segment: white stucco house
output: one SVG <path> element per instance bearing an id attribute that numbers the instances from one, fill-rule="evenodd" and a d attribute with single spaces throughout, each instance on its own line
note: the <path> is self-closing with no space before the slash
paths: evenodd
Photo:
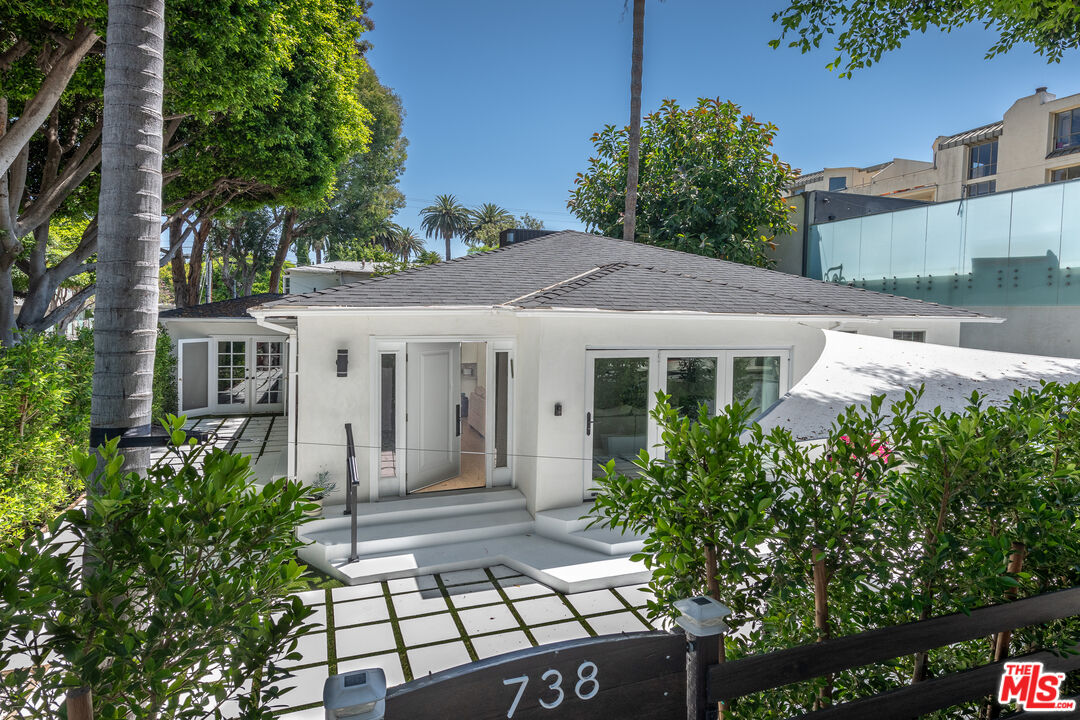
<path id="1" fill-rule="evenodd" d="M 822 353 L 829 329 L 889 338 L 902 329 L 931 343 L 957 345 L 960 322 L 995 322 L 976 313 L 578 232 L 558 232 L 448 262 L 310 292 L 193 309 L 163 319 L 179 345 L 183 412 L 282 412 L 288 416 L 287 473 L 307 484 L 324 472 L 339 483 L 323 518 L 300 530 L 311 543 L 303 559 L 350 582 L 502 561 L 567 592 L 643 579 L 643 568 L 627 559 L 640 542 L 582 522 L 597 465 L 612 459 L 623 465 L 658 439 L 648 411 L 655 392 L 663 389 L 688 408 L 752 399 L 765 413 L 808 373 Z M 358 476 L 358 559 L 348 562 L 350 516 L 344 515 L 347 423 L 352 427 Z"/>
<path id="2" fill-rule="evenodd" d="M 1044 374 L 1080 377 L 1080 363 L 1036 367 L 1024 356 L 956 357 L 958 340 L 961 322 L 1000 322 L 970 311 L 568 230 L 507 244 L 498 250 L 319 290 L 215 303 L 161 315 L 178 346 L 180 407 L 187 415 L 273 412 L 284 415 L 289 435 L 281 472 L 309 484 L 323 473 L 338 483 L 320 518 L 298 530 L 309 542 L 303 560 L 349 583 L 503 563 L 567 593 L 646 580 L 646 569 L 628 559 L 641 541 L 584 522 L 598 465 L 613 460 L 626 468 L 638 451 L 659 441 L 648 412 L 659 389 L 692 413 L 702 401 L 713 407 L 750 399 L 761 409 L 763 424 L 787 424 L 811 438 L 846 404 L 922 382 L 932 383 L 928 401 L 967 396 L 984 378 L 979 367 L 994 368 L 1001 386 L 1036 383 Z M 345 515 L 346 424 L 352 427 L 357 475 L 357 552 L 351 560 L 350 515 Z"/>

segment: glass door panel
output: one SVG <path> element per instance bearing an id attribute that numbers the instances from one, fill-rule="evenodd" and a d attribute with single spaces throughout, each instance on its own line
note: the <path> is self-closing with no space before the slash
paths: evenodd
<path id="1" fill-rule="evenodd" d="M 266 409 L 270 406 L 279 406 L 284 402 L 283 385 L 284 376 L 283 359 L 284 341 L 260 341 L 255 342 L 255 356 L 253 382 L 253 397 L 254 405 L 259 409 Z"/>
<path id="2" fill-rule="evenodd" d="M 716 414 L 717 404 L 717 374 L 718 366 L 717 357 L 666 357 L 665 362 L 665 392 L 671 396 L 670 402 L 673 407 L 679 410 L 681 414 L 695 420 L 699 419 L 699 409 L 704 403 L 710 416 Z"/>
<path id="3" fill-rule="evenodd" d="M 731 382 L 732 386 L 732 402 L 743 402 L 750 401 L 758 416 L 779 399 L 781 384 L 781 356 L 769 356 L 737 356 L 732 358 Z"/>
<path id="4" fill-rule="evenodd" d="M 218 340 L 217 345 L 217 376 L 216 397 L 217 405 L 226 409 L 237 406 L 246 408 L 248 402 L 247 363 L 247 342 L 243 340 Z"/>
<path id="5" fill-rule="evenodd" d="M 619 473 L 633 475 L 638 471 L 632 462 L 641 450 L 647 448 L 649 431 L 650 357 L 595 357 L 593 361 L 592 384 L 592 406 L 587 431 L 591 436 L 592 464 L 591 477 L 596 478 L 604 475 L 600 466 L 614 460 Z"/>

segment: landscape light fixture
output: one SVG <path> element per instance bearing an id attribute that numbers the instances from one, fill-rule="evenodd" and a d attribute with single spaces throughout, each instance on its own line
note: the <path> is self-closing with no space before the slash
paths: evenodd
<path id="1" fill-rule="evenodd" d="M 689 634 L 695 637 L 707 637 L 723 634 L 730 629 L 723 620 L 731 614 L 731 610 L 721 603 L 713 598 L 704 596 L 699 596 L 675 601 L 673 605 L 681 613 L 674 621 Z"/>
<path id="2" fill-rule="evenodd" d="M 382 720 L 385 715 L 386 681 L 384 670 L 377 668 L 372 668 L 331 676 L 324 681 L 323 700 L 326 720 Z"/>

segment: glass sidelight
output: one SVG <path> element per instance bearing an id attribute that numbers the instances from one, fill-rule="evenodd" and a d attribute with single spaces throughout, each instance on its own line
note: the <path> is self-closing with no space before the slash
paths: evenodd
<path id="1" fill-rule="evenodd" d="M 284 341 L 255 341 L 255 352 L 253 400 L 256 406 L 277 405 L 283 403 L 283 388 L 284 374 L 282 361 L 284 345 Z"/>
<path id="2" fill-rule="evenodd" d="M 758 414 L 766 410 L 779 399 L 781 392 L 781 357 L 776 355 L 767 356 L 738 356 L 732 358 L 732 402 L 750 402 Z"/>

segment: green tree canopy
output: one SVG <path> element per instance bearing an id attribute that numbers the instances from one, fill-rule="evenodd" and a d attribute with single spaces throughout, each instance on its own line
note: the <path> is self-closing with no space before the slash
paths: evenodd
<path id="1" fill-rule="evenodd" d="M 880 60 L 885 52 L 896 49 L 913 33 L 924 33 L 933 26 L 945 32 L 976 22 L 997 33 L 997 39 L 986 52 L 986 59 L 1007 52 L 1019 44 L 1029 43 L 1050 62 L 1059 62 L 1066 51 L 1080 47 L 1080 5 L 1074 0 L 991 0 L 984 2 L 965 0 L 928 0 L 914 3 L 906 0 L 880 0 L 876 2 L 857 0 L 792 0 L 787 8 L 772 15 L 782 28 L 780 37 L 771 41 L 770 45 L 775 48 L 791 35 L 788 46 L 798 48 L 804 53 L 821 46 L 828 36 L 837 55 L 828 68 L 841 71 L 840 77 L 851 77 L 853 71 L 868 67 Z"/>
<path id="2" fill-rule="evenodd" d="M 761 266 L 768 265 L 767 249 L 773 236 L 791 231 L 784 189 L 793 177 L 792 169 L 771 150 L 777 127 L 743 114 L 735 103 L 703 98 L 692 108 L 683 109 L 673 100 L 666 100 L 659 111 L 646 116 L 642 129 L 636 241 L 654 245 Z M 586 171 L 577 175 L 567 206 L 590 230 L 612 237 L 621 237 L 627 167 L 627 129 L 609 125 L 592 137 L 595 152 Z"/>

